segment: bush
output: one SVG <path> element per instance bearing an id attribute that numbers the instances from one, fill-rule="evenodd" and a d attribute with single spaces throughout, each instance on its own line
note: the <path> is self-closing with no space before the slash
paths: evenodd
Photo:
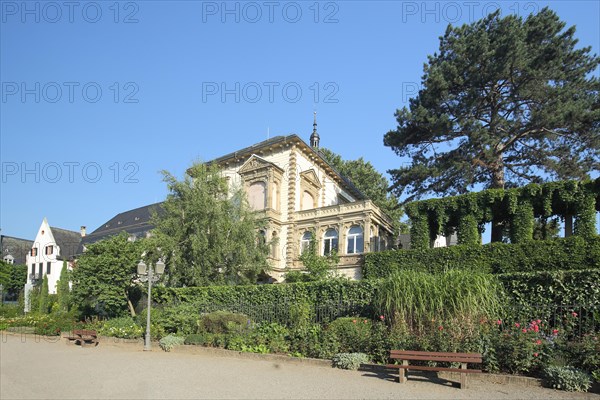
<path id="1" fill-rule="evenodd" d="M 208 339 L 206 334 L 192 334 L 185 337 L 184 344 L 189 345 L 204 345 L 208 344 Z"/>
<path id="2" fill-rule="evenodd" d="M 108 320 L 101 326 L 99 330 L 99 334 L 101 335 L 120 338 L 130 339 L 142 337 L 144 330 L 141 326 L 137 325 L 134 320 L 130 317 L 121 317 Z"/>
<path id="3" fill-rule="evenodd" d="M 357 370 L 361 364 L 369 362 L 369 358 L 367 354 L 361 353 L 339 353 L 334 356 L 332 360 L 334 366 L 341 369 L 353 370 Z"/>
<path id="4" fill-rule="evenodd" d="M 151 322 L 155 327 L 156 330 L 164 333 L 174 333 L 180 335 L 186 335 L 197 332 L 198 328 L 198 324 L 199 314 L 195 305 L 191 304 L 181 304 L 173 306 L 168 306 L 161 308 L 155 308 L 151 309 Z M 139 324 L 144 326 L 146 319 L 146 309 L 144 312 L 140 313 L 137 318 Z"/>
<path id="5" fill-rule="evenodd" d="M 334 340 L 337 342 L 337 352 L 342 353 L 347 353 L 368 352 L 370 347 L 371 335 L 371 321 L 363 318 L 355 317 L 345 317 L 337 319 L 330 324 L 327 329 L 327 333 L 332 335 Z"/>
<path id="6" fill-rule="evenodd" d="M 577 340 L 573 341 L 566 344 L 565 352 L 567 353 L 571 365 L 578 367 L 586 372 L 591 373 L 595 370 L 600 370 L 600 342 L 596 334 L 588 334 Z"/>
<path id="7" fill-rule="evenodd" d="M 544 369 L 544 382 L 550 387 L 561 390 L 569 391 L 586 392 L 591 386 L 591 379 L 589 375 L 582 371 L 570 366 L 563 367 L 559 366 L 549 366 Z"/>
<path id="8" fill-rule="evenodd" d="M 11 305 L 13 304 L 4 304 L 0 305 L 0 317 L 11 318 L 23 315 L 23 308 L 21 307 L 17 304 Z"/>
<path id="9" fill-rule="evenodd" d="M 185 338 L 180 336 L 172 335 L 174 334 L 170 334 L 160 339 L 159 344 L 159 345 L 164 351 L 168 352 L 173 348 L 178 345 L 180 345 L 184 344 L 184 342 Z"/>
<path id="10" fill-rule="evenodd" d="M 576 270 L 600 268 L 600 236 L 585 239 L 579 236 L 572 237 L 537 241 L 529 241 L 517 244 L 493 243 L 482 245 L 462 245 L 429 249 L 416 250 L 398 250 L 365 254 L 363 276 L 367 279 L 384 278 L 397 271 L 408 269 L 436 273 L 451 269 L 467 269 L 481 272 L 498 274 L 505 273 L 568 270 Z"/>
<path id="11" fill-rule="evenodd" d="M 225 311 L 218 311 L 202 315 L 198 323 L 199 332 L 218 333 L 216 334 L 225 333 L 229 333 L 240 332 L 249 326 L 251 322 L 246 315 Z"/>

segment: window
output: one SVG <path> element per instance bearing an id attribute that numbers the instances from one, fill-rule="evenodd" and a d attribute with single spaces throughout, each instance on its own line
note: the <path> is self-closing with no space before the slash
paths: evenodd
<path id="1" fill-rule="evenodd" d="M 266 231 L 261 229 L 258 233 L 260 234 L 257 237 L 257 244 L 258 246 L 265 245 L 266 243 L 266 235 L 267 235 Z"/>
<path id="2" fill-rule="evenodd" d="M 50 274 L 51 272 L 51 262 L 47 262 L 46 267 L 46 274 Z"/>
<path id="3" fill-rule="evenodd" d="M 38 265 L 39 276 L 40 278 L 41 279 L 43 275 L 43 262 L 40 262 Z"/>
<path id="4" fill-rule="evenodd" d="M 35 263 L 32 263 L 31 266 L 31 274 L 35 274 L 35 267 L 36 267 Z"/>
<path id="5" fill-rule="evenodd" d="M 30 255 L 34 257 L 38 255 L 37 254 L 38 249 L 35 247 L 31 249 Z"/>
<path id="6" fill-rule="evenodd" d="M 302 254 L 307 250 L 311 247 L 310 246 L 313 236 L 311 232 L 307 231 L 308 232 L 305 232 L 301 238 L 300 245 L 300 254 Z"/>
<path id="7" fill-rule="evenodd" d="M 251 209 L 256 210 L 264 210 L 266 207 L 266 183 L 262 182 L 255 182 L 250 185 L 248 189 L 248 198 Z"/>
<path id="8" fill-rule="evenodd" d="M 324 233 L 324 238 L 323 255 L 329 255 L 333 253 L 338 251 L 338 232 L 334 229 L 329 229 Z"/>
<path id="9" fill-rule="evenodd" d="M 315 208 L 314 199 L 312 195 L 307 191 L 304 191 L 302 196 L 302 200 L 301 209 L 303 210 L 307 210 Z"/>
<path id="10" fill-rule="evenodd" d="M 10 265 L 14 264 L 14 258 L 10 255 L 8 255 L 3 258 L 3 259 L 5 263 Z"/>
<path id="11" fill-rule="evenodd" d="M 348 230 L 347 245 L 347 254 L 351 254 L 362 253 L 364 248 L 364 240 L 363 231 L 360 226 L 353 226 Z"/>
<path id="12" fill-rule="evenodd" d="M 271 208 L 275 210 L 279 210 L 279 187 L 277 182 L 273 182 L 272 185 L 273 190 L 272 193 L 271 203 Z"/>
<path id="13" fill-rule="evenodd" d="M 46 246 L 45 250 L 45 254 L 48 255 L 52 255 L 53 253 L 53 247 L 55 246 L 51 245 L 47 245 L 49 246 Z"/>

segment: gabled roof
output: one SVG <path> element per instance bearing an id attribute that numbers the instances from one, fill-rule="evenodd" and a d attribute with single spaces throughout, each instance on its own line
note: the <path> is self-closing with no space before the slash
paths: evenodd
<path id="1" fill-rule="evenodd" d="M 125 232 L 138 238 L 155 227 L 151 224 L 152 212 L 162 213 L 161 201 L 159 202 L 123 212 L 118 214 L 91 233 L 83 237 L 81 241 L 81 245 L 77 252 L 80 255 L 83 251 L 83 246 L 88 245 L 115 235 Z"/>
<path id="2" fill-rule="evenodd" d="M 4 235 L 0 235 L 0 250 L 1 254 L 0 259 L 3 259 L 5 256 L 10 255 L 14 258 L 14 264 L 22 265 L 26 263 L 26 256 L 33 245 L 33 240 L 28 240 Z"/>
<path id="3" fill-rule="evenodd" d="M 277 136 L 242 149 L 225 155 L 207 162 L 210 164 L 214 163 L 219 164 L 223 164 L 231 160 L 239 161 L 251 156 L 263 149 L 271 147 L 290 145 L 296 145 L 307 154 L 313 155 L 316 162 L 329 171 L 332 176 L 337 179 L 339 183 L 343 186 L 359 200 L 364 200 L 368 198 L 348 179 L 327 162 L 318 150 L 311 147 L 306 143 L 296 134 L 292 134 L 287 136 Z"/>
<path id="4" fill-rule="evenodd" d="M 54 227 L 50 227 L 53 236 L 56 244 L 60 247 L 60 255 L 56 258 L 64 260 L 72 260 L 77 253 L 77 249 L 82 238 L 80 232 L 72 231 L 60 228 Z"/>

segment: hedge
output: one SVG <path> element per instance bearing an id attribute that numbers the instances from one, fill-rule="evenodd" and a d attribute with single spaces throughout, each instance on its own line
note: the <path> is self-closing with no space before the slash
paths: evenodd
<path id="1" fill-rule="evenodd" d="M 490 189 L 475 193 L 470 193 L 456 196 L 412 202 L 406 205 L 405 210 L 411 221 L 411 249 L 425 249 L 430 247 L 430 242 L 440 234 L 448 235 L 456 231 L 459 244 L 472 245 L 480 243 L 481 226 L 489 222 L 501 223 L 510 225 L 510 243 L 519 243 L 532 239 L 534 218 L 545 218 L 556 216 L 571 218 L 575 217 L 574 235 L 592 237 L 596 234 L 595 223 L 596 211 L 600 211 L 600 177 L 594 180 L 580 181 L 563 181 L 540 184 L 531 184 L 520 188 L 502 189 Z"/>
<path id="2" fill-rule="evenodd" d="M 435 273 L 453 268 L 470 269 L 490 273 L 504 273 L 587 269 L 600 268 L 600 236 L 585 238 L 577 236 L 566 238 L 537 241 L 532 240 L 517 244 L 492 243 L 481 246 L 462 245 L 430 249 L 398 250 L 365 254 L 363 272 L 365 279 L 385 278 L 395 271 L 402 269 L 413 269 Z"/>
<path id="3" fill-rule="evenodd" d="M 327 303 L 365 305 L 370 305 L 373 293 L 378 283 L 374 281 L 353 281 L 337 279 L 323 282 L 308 282 L 272 285 L 217 286 L 176 288 L 169 288 L 157 286 L 153 289 L 153 300 L 157 303 L 161 304 L 184 303 L 189 302 L 201 306 L 220 304 L 226 305 L 237 304 L 250 304 L 258 306 L 275 304 L 307 302 L 311 304 L 323 304 Z"/>

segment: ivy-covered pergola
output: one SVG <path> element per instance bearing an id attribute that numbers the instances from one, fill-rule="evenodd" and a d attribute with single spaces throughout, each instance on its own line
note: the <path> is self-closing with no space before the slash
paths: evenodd
<path id="1" fill-rule="evenodd" d="M 578 235 L 585 237 L 590 237 L 597 234 L 595 224 L 596 212 L 600 210 L 600 178 L 594 180 L 582 181 L 563 181 L 540 184 L 531 184 L 520 188 L 506 189 L 492 189 L 451 197 L 413 202 L 406 205 L 406 212 L 411 221 L 411 248 L 416 249 L 429 248 L 433 240 L 440 234 L 449 235 L 456 232 L 459 244 L 481 244 L 481 237 L 485 224 L 493 221 L 507 223 L 510 228 L 509 236 L 511 243 L 518 243 L 533 239 L 535 218 L 545 219 L 558 216 L 565 222 L 565 236 Z"/>

